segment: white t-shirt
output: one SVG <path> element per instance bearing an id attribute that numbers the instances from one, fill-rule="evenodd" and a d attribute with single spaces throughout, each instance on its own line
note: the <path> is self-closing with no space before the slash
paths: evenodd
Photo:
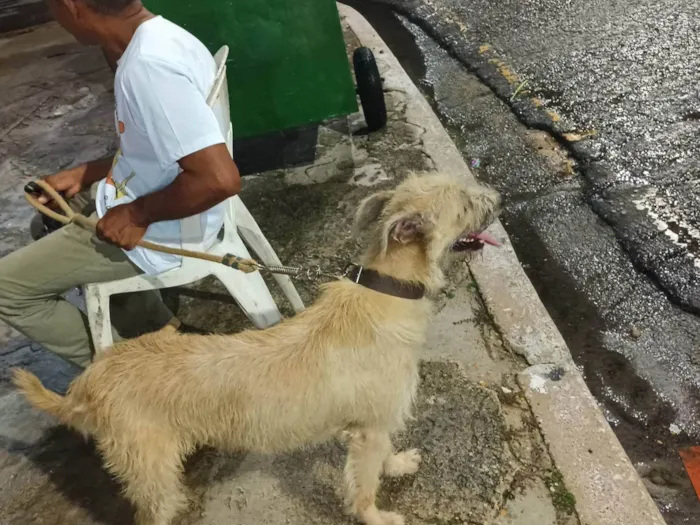
<path id="1" fill-rule="evenodd" d="M 140 25 L 118 64 L 115 80 L 115 97 L 116 101 L 115 122 L 120 143 L 110 175 L 99 184 L 96 201 L 97 213 L 100 218 L 112 207 L 129 202 L 168 186 L 182 172 L 177 161 L 191 154 L 211 146 L 225 142 L 218 120 L 206 100 L 215 80 L 216 64 L 211 54 L 199 40 L 185 30 L 161 17 L 156 17 Z M 139 247 L 125 254 L 146 274 L 157 274 L 181 265 L 181 257 L 150 251 Z M 182 247 L 180 220 L 154 223 L 148 228 L 144 240 L 172 247 Z M 213 245 L 223 224 L 225 206 L 221 204 L 200 215 L 205 249 Z"/>

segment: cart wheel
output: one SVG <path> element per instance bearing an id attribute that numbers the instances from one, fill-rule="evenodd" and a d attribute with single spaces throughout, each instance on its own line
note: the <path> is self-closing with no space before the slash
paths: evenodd
<path id="1" fill-rule="evenodd" d="M 384 127 L 387 122 L 387 112 L 382 83 L 374 55 L 370 49 L 366 47 L 360 47 L 354 53 L 353 60 L 357 83 L 357 89 L 369 131 L 376 131 Z"/>

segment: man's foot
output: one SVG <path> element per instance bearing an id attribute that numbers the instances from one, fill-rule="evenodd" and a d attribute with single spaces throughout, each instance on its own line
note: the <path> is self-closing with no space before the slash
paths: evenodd
<path id="1" fill-rule="evenodd" d="M 49 234 L 43 222 L 42 215 L 36 214 L 32 219 L 30 223 L 30 234 L 33 240 L 36 241 Z"/>
<path id="2" fill-rule="evenodd" d="M 64 226 L 62 224 L 37 212 L 37 214 L 32 219 L 30 223 L 30 234 L 33 240 L 36 241 Z"/>

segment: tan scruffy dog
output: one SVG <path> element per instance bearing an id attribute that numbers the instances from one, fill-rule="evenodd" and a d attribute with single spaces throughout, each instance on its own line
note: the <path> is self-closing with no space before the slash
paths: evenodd
<path id="1" fill-rule="evenodd" d="M 417 351 L 424 340 L 432 305 L 422 294 L 438 291 L 443 284 L 442 262 L 450 252 L 474 250 L 496 242 L 483 231 L 498 214 L 500 198 L 493 190 L 444 175 L 411 176 L 395 190 L 377 193 L 363 201 L 356 215 L 356 227 L 366 232 L 370 245 L 362 264 L 347 278 L 326 285 L 318 301 L 305 312 L 265 331 L 249 331 L 229 336 L 157 333 L 121 343 L 96 361 L 74 382 L 65 398 L 46 390 L 35 376 L 25 371 L 15 371 L 15 383 L 34 406 L 51 414 L 65 424 L 94 437 L 108 469 L 124 483 L 126 496 L 135 504 L 138 525 L 168 525 L 186 502 L 181 479 L 184 458 L 201 445 L 230 450 L 278 453 L 344 436 L 350 444 L 345 473 L 347 510 L 367 525 L 400 525 L 405 521 L 398 513 L 379 511 L 374 503 L 381 473 L 393 477 L 415 473 L 421 460 L 417 450 L 393 453 L 390 437 L 410 415 L 418 380 Z"/>

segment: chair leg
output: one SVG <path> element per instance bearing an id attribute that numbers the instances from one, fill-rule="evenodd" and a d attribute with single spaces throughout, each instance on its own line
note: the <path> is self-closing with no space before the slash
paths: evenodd
<path id="1" fill-rule="evenodd" d="M 247 274 L 222 267 L 221 269 L 217 269 L 215 275 L 227 289 L 230 294 L 241 308 L 245 314 L 258 329 L 264 329 L 279 323 L 282 317 L 262 277 L 258 274 Z"/>
<path id="2" fill-rule="evenodd" d="M 94 285 L 85 285 L 84 292 L 87 314 L 91 332 L 93 344 L 96 355 L 98 355 L 112 346 L 113 342 L 110 308 L 110 296 L 101 291 L 98 283 Z"/>
<path id="3" fill-rule="evenodd" d="M 235 209 L 237 229 L 240 235 L 252 249 L 265 265 L 276 266 L 282 265 L 276 253 L 262 232 L 252 215 L 240 199 L 235 199 Z M 304 311 L 305 307 L 293 283 L 289 277 L 285 275 L 274 275 L 275 279 L 295 311 L 297 313 Z"/>

